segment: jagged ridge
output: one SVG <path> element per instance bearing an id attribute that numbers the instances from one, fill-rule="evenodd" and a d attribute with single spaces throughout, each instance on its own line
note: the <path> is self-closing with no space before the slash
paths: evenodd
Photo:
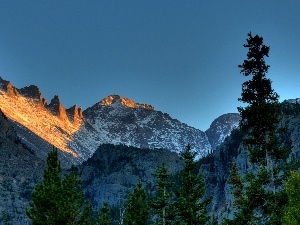
<path id="1" fill-rule="evenodd" d="M 163 148 L 178 152 L 182 150 L 187 144 L 191 144 L 194 149 L 198 151 L 198 158 L 211 151 L 213 142 L 214 147 L 220 143 L 223 139 L 219 137 L 218 143 L 214 143 L 204 132 L 184 124 L 177 120 L 171 118 L 168 114 L 157 111 L 150 105 L 137 103 L 127 98 L 117 95 L 110 95 L 103 99 L 93 106 L 88 108 L 84 111 L 76 105 L 68 109 L 65 108 L 56 94 L 48 105 L 38 87 L 33 85 L 19 89 L 15 88 L 11 83 L 0 78 L 0 106 L 3 111 L 16 125 L 16 129 L 19 129 L 19 135 L 25 142 L 29 143 L 32 138 L 29 130 L 49 143 L 68 153 L 73 157 L 78 157 L 80 161 L 88 158 L 92 155 L 99 145 L 104 143 L 123 144 L 143 148 Z M 229 134 L 232 129 L 227 127 L 225 136 Z M 221 127 L 218 131 L 219 135 L 223 136 Z"/>
<path id="2" fill-rule="evenodd" d="M 0 78 L 0 107 L 4 114 L 10 119 L 25 127 L 35 134 L 53 145 L 77 158 L 78 155 L 75 151 L 69 148 L 67 142 L 73 140 L 73 135 L 80 127 L 82 123 L 82 119 L 77 119 L 77 123 L 74 123 L 68 119 L 65 108 L 61 105 L 57 96 L 56 95 L 49 105 L 46 105 L 46 100 L 42 98 L 42 95 L 39 89 L 35 86 L 32 85 L 21 89 L 14 88 L 11 83 Z M 55 108 L 56 103 L 58 107 Z"/>

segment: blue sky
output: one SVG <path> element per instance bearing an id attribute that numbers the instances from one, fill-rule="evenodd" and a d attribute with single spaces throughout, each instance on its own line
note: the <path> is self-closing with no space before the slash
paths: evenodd
<path id="1" fill-rule="evenodd" d="M 246 80 L 239 72 L 237 65 L 242 63 L 246 56 L 247 51 L 243 47 L 249 31 L 264 37 L 264 43 L 270 47 L 270 56 L 266 61 L 271 67 L 267 76 L 273 81 L 274 90 L 281 96 L 281 100 L 300 97 L 300 61 L 300 0 L 279 1 L 275 0 L 264 1 L 258 0 L 222 1 L 218 0 L 202 1 L 123 0 L 101 1 L 32 0 L 28 1 L 0 0 L 0 74 L 4 79 L 9 80 L 18 88 L 33 84 L 38 85 L 48 102 L 57 93 L 66 108 L 76 104 L 86 109 L 110 94 L 118 94 L 140 103 L 147 103 L 177 119 L 201 130 L 206 130 L 215 118 L 225 113 L 236 112 L 241 103 L 236 100 L 240 97 L 242 82 Z"/>

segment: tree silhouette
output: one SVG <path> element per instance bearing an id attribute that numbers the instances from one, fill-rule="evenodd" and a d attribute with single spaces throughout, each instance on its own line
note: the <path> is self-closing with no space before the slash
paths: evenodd
<path id="1" fill-rule="evenodd" d="M 281 146 L 280 142 L 279 135 L 282 130 L 279 125 L 281 119 L 280 114 L 279 95 L 272 89 L 271 80 L 266 77 L 266 75 L 270 66 L 266 64 L 265 57 L 268 57 L 270 48 L 263 43 L 263 38 L 257 35 L 253 36 L 249 33 L 244 47 L 248 49 L 247 58 L 242 65 L 238 66 L 244 76 L 252 78 L 242 84 L 242 91 L 240 101 L 247 104 L 247 106 L 238 108 L 241 116 L 240 127 L 244 134 L 243 146 L 247 149 L 250 161 L 254 167 L 256 172 L 249 172 L 244 179 L 245 184 L 241 193 L 236 184 L 232 182 L 236 199 L 235 204 L 237 211 L 235 215 L 237 218 L 228 224 L 281 224 L 282 211 L 281 209 L 286 203 L 286 196 L 283 188 L 284 178 L 280 172 L 280 165 L 284 164 L 287 156 L 289 152 L 287 147 Z"/>

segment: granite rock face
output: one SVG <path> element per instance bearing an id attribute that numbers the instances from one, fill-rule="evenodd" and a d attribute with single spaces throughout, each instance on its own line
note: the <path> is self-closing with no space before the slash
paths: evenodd
<path id="1" fill-rule="evenodd" d="M 145 109 L 154 110 L 154 107 L 148 104 L 143 104 L 137 103 L 133 101 L 130 99 L 122 97 L 118 95 L 110 95 L 100 101 L 99 104 L 99 105 L 106 106 L 111 106 L 116 104 L 118 105 L 122 105 L 131 108 L 141 108 Z"/>

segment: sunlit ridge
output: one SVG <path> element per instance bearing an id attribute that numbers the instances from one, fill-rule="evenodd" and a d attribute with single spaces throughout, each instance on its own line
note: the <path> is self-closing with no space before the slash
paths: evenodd
<path id="1" fill-rule="evenodd" d="M 7 95 L 4 91 L 0 91 L 0 107 L 4 114 L 10 119 L 22 125 L 46 141 L 65 152 L 71 154 L 75 157 L 79 157 L 73 150 L 69 148 L 67 143 L 73 140 L 73 134 L 79 130 L 83 121 L 81 121 L 74 123 L 70 122 L 68 119 L 62 120 L 56 116 L 55 116 L 43 106 L 33 99 L 27 98 L 20 95 L 17 96 L 13 95 Z M 59 128 L 64 131 L 62 132 L 56 128 Z"/>

